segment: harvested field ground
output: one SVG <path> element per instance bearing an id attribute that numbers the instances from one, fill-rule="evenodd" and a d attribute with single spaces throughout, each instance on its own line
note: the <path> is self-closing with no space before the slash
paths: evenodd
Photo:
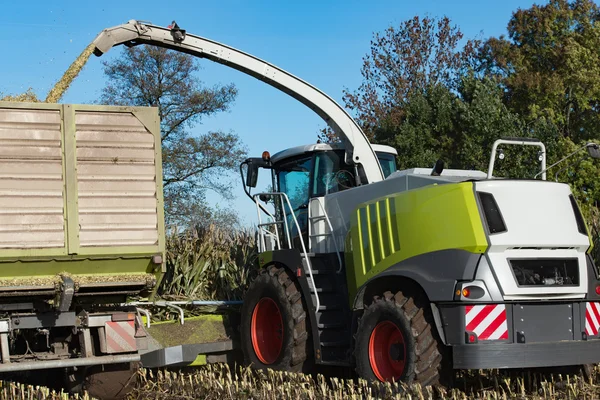
<path id="1" fill-rule="evenodd" d="M 225 365 L 212 365 L 201 369 L 177 372 L 153 371 L 143 371 L 140 375 L 140 384 L 130 398 L 137 399 L 211 399 L 374 399 L 552 399 L 600 399 L 600 382 L 595 374 L 588 382 L 582 377 L 574 375 L 563 375 L 540 372 L 534 373 L 514 373 L 493 374 L 485 376 L 474 373 L 458 376 L 453 390 L 447 391 L 442 389 L 422 388 L 417 385 L 411 387 L 387 384 L 369 384 L 362 380 L 345 380 L 333 378 L 327 379 L 320 375 L 313 377 L 307 375 L 282 373 L 271 371 L 266 372 L 238 369 L 234 373 Z"/>
<path id="2" fill-rule="evenodd" d="M 128 398 L 133 399 L 164 399 L 168 400 L 201 399 L 213 400 L 238 399 L 292 399 L 296 400 L 311 399 L 409 399 L 414 400 L 443 399 L 469 399 L 486 400 L 491 399 L 600 399 L 600 380 L 596 373 L 588 380 L 576 375 L 551 374 L 543 371 L 533 372 L 489 373 L 479 374 L 474 371 L 457 377 L 456 388 L 448 391 L 442 389 L 422 388 L 417 385 L 410 387 L 386 384 L 369 384 L 361 380 L 347 380 L 297 374 L 289 374 L 271 371 L 255 371 L 245 368 L 239 368 L 234 372 L 226 365 L 210 365 L 205 367 L 178 371 L 146 370 L 140 372 L 137 387 Z M 73 396 L 52 392 L 47 389 L 0 381 L 0 399 L 91 399 L 87 396 Z"/>

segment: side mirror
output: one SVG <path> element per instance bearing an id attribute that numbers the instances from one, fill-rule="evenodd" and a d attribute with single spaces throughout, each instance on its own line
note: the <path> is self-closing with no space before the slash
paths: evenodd
<path id="1" fill-rule="evenodd" d="M 587 151 L 590 156 L 595 159 L 600 159 L 600 147 L 598 144 L 594 143 L 589 143 L 587 146 Z"/>
<path id="2" fill-rule="evenodd" d="M 257 184 L 258 174 L 258 165 L 250 161 L 246 164 L 247 166 L 246 181 L 246 185 L 249 187 L 255 188 Z"/>

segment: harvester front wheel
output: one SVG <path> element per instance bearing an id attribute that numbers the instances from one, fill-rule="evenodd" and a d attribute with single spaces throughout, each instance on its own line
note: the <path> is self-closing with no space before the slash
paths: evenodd
<path id="1" fill-rule="evenodd" d="M 409 384 L 418 382 L 423 386 L 433 385 L 441 383 L 443 346 L 440 341 L 429 309 L 427 300 L 405 295 L 401 292 L 393 293 L 387 290 L 382 297 L 376 296 L 373 301 L 365 310 L 359 322 L 355 339 L 355 354 L 356 370 L 359 376 L 367 380 L 388 382 L 402 381 Z"/>
<path id="2" fill-rule="evenodd" d="M 299 286 L 295 280 L 283 267 L 269 266 L 252 282 L 245 296 L 241 314 L 241 345 L 246 363 L 258 369 L 270 368 L 276 370 L 299 372 L 306 372 L 308 368 L 308 333 L 307 310 L 302 298 Z"/>

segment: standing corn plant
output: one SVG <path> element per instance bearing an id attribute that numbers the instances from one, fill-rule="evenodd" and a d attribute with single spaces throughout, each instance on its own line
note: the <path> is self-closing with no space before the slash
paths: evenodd
<path id="1" fill-rule="evenodd" d="M 188 230 L 180 234 L 170 234 L 167 238 L 167 272 L 161 283 L 159 291 L 160 297 L 174 299 L 219 300 L 240 300 L 249 284 L 251 271 L 255 268 L 257 252 L 255 240 L 253 232 L 249 230 L 226 230 L 212 225 Z"/>

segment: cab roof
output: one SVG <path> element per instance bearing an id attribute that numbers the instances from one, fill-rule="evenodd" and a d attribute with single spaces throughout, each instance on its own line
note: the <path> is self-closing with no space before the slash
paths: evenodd
<path id="1" fill-rule="evenodd" d="M 271 162 L 276 163 L 281 160 L 300 155 L 313 152 L 320 151 L 341 150 L 345 149 L 342 143 L 316 143 L 314 144 L 302 145 L 286 149 L 271 156 Z M 390 146 L 378 144 L 371 144 L 374 151 L 380 153 L 387 153 L 395 156 L 398 155 L 397 150 Z"/>

